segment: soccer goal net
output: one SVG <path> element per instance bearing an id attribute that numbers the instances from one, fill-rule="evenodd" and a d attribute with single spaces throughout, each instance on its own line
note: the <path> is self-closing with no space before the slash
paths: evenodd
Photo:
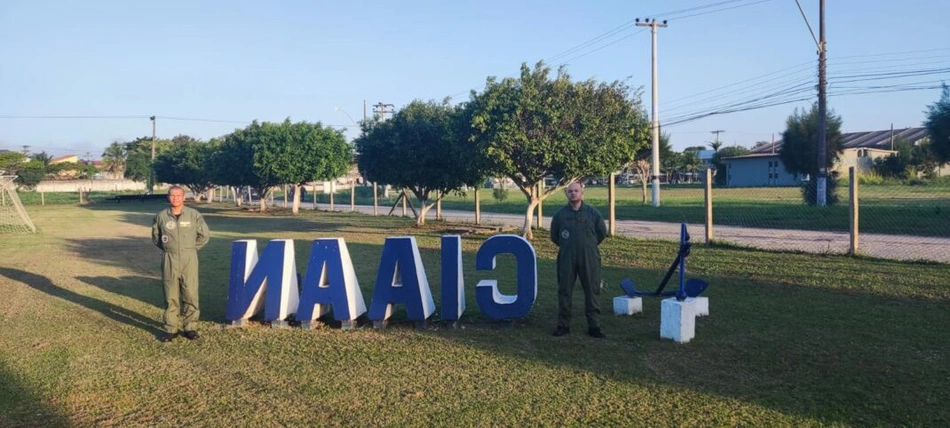
<path id="1" fill-rule="evenodd" d="M 0 176 L 0 234 L 9 233 L 35 233 L 36 229 L 17 195 L 14 181 L 15 177 L 9 176 Z"/>

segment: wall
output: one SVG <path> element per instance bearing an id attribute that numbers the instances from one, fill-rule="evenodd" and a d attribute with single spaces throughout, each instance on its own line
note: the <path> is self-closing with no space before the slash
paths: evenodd
<path id="1" fill-rule="evenodd" d="M 147 185 L 143 182 L 136 182 L 125 178 L 120 180 L 45 180 L 40 182 L 36 187 L 36 191 L 43 192 L 78 192 L 80 188 L 93 191 L 139 191 L 144 192 Z"/>
<path id="2" fill-rule="evenodd" d="M 744 158 L 725 159 L 727 179 L 725 184 L 730 187 L 769 186 L 796 186 L 800 182 L 794 174 L 789 173 L 776 155 L 772 156 L 760 156 Z"/>

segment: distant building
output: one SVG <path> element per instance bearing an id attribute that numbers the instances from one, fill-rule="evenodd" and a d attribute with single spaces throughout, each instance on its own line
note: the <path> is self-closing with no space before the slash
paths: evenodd
<path id="1" fill-rule="evenodd" d="M 792 186 L 798 186 L 805 177 L 787 171 L 779 158 L 778 154 L 766 153 L 760 153 L 740 156 L 723 158 L 722 160 L 726 167 L 726 171 L 716 172 L 726 174 L 725 186 L 734 187 Z"/>
<path id="2" fill-rule="evenodd" d="M 55 164 L 66 163 L 79 163 L 79 159 L 78 155 L 66 155 L 64 156 L 54 157 L 49 160 L 51 165 Z"/>
<path id="3" fill-rule="evenodd" d="M 850 166 L 855 166 L 858 171 L 868 171 L 873 168 L 875 160 L 895 153 L 894 144 L 901 139 L 915 145 L 927 140 L 930 137 L 926 128 L 907 128 L 901 129 L 865 132 L 842 133 L 841 152 L 838 160 L 833 166 L 831 171 L 845 176 Z M 782 140 L 772 143 L 767 143 L 752 149 L 749 155 L 726 158 L 722 160 L 727 166 L 726 186 L 792 186 L 808 179 L 807 175 L 797 176 L 788 172 L 777 156 L 782 148 Z M 944 167 L 937 170 L 942 175 Z"/>

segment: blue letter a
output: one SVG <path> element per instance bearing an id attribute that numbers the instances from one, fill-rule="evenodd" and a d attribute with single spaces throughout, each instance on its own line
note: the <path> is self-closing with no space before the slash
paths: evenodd
<path id="1" fill-rule="evenodd" d="M 298 321 L 313 321 L 325 314 L 328 310 L 328 306 L 332 305 L 335 320 L 348 321 L 354 320 L 366 311 L 365 305 L 346 244 L 342 238 L 328 238 L 313 241 L 307 271 L 302 284 L 301 300 L 297 315 Z"/>
<path id="2" fill-rule="evenodd" d="M 226 316 L 230 321 L 246 320 L 259 312 L 264 305 L 264 321 L 281 321 L 296 311 L 299 299 L 293 240 L 280 239 L 269 241 L 258 261 L 256 240 L 239 240 L 232 243 L 231 265 L 229 277 L 229 287 Z"/>
<path id="3" fill-rule="evenodd" d="M 414 237 L 389 237 L 385 241 L 379 267 L 378 274 L 368 316 L 371 321 L 386 321 L 392 314 L 393 305 L 400 303 L 405 304 L 408 318 L 413 321 L 425 321 L 434 311 L 434 303 L 416 242 Z"/>

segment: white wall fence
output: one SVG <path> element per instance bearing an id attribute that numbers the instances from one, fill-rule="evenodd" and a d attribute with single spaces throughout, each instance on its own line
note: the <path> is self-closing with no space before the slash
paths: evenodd
<path id="1" fill-rule="evenodd" d="M 87 180 L 46 180 L 42 181 L 36 186 L 35 191 L 48 193 L 59 192 L 77 192 L 81 189 L 87 191 L 146 191 L 146 183 L 125 179 Z"/>

